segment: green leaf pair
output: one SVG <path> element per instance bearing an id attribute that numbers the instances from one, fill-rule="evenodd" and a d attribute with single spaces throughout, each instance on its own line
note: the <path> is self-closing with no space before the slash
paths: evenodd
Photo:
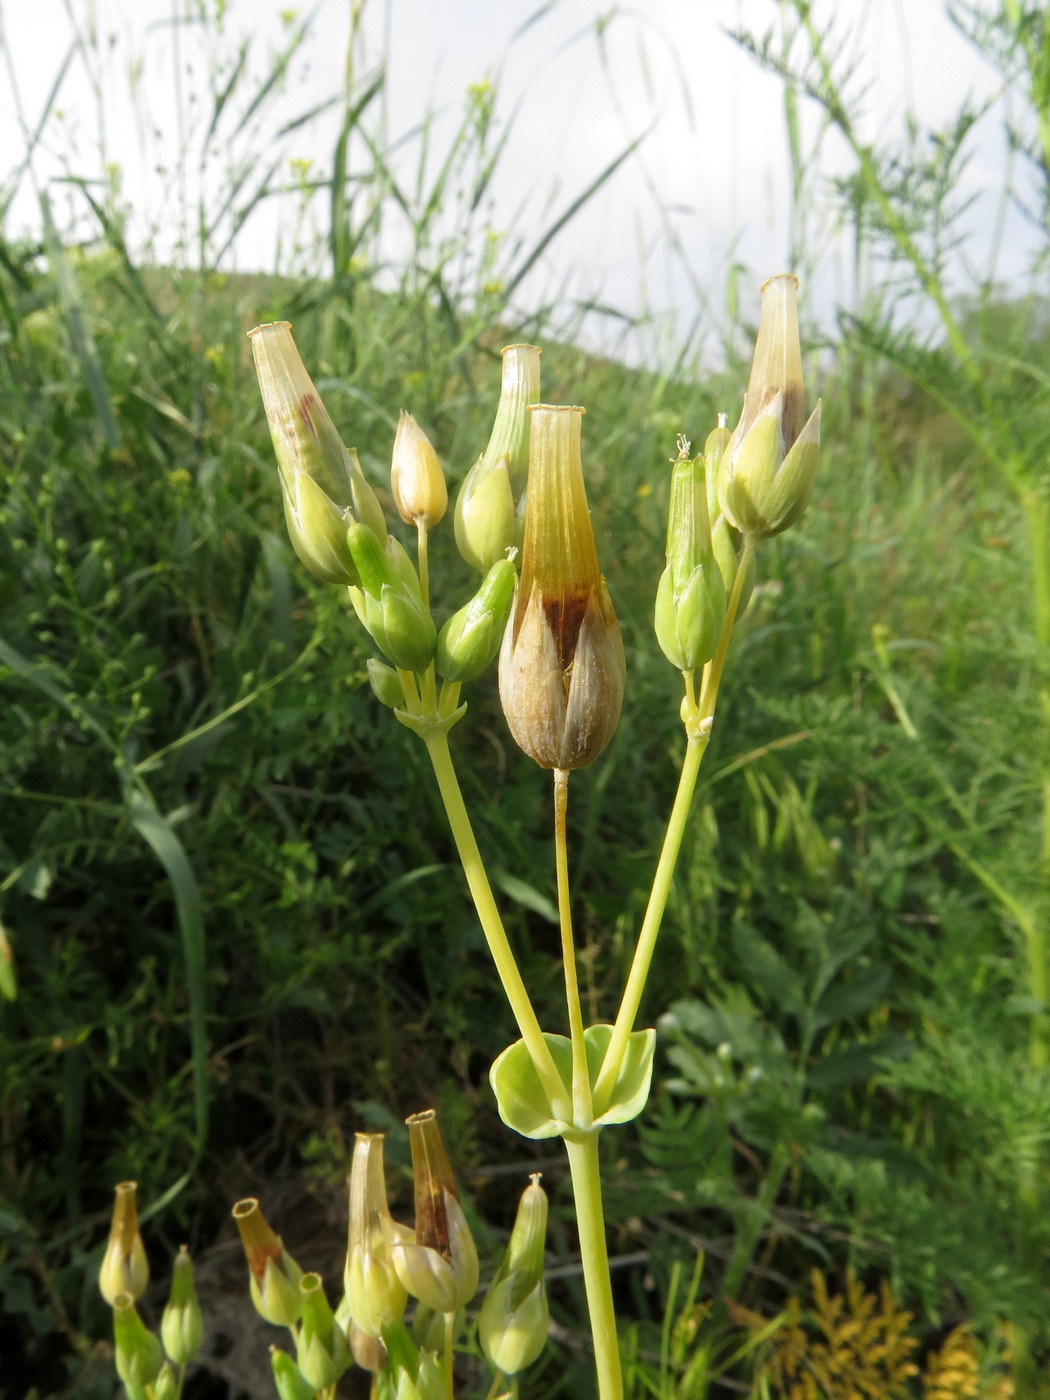
<path id="1" fill-rule="evenodd" d="M 511 1129 L 530 1139 L 581 1136 L 609 1125 L 627 1122 L 641 1113 L 650 1092 L 656 1035 L 654 1029 L 632 1032 L 607 1108 L 589 1125 L 577 1125 L 555 1117 L 524 1041 L 520 1039 L 503 1051 L 491 1067 L 490 1078 L 502 1121 Z M 589 1079 L 593 1091 L 614 1029 L 610 1024 L 588 1026 L 584 1033 Z M 572 1073 L 572 1047 L 568 1037 L 545 1033 L 544 1038 L 567 1091 L 571 1095 Z"/>

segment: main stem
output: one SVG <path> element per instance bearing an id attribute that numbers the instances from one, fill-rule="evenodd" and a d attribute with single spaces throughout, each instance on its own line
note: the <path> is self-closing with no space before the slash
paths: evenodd
<path id="1" fill-rule="evenodd" d="M 446 731 L 428 735 L 425 741 L 460 859 L 487 943 L 520 1033 L 555 1115 L 568 1123 L 572 1121 L 572 1104 L 543 1035 L 500 917 L 473 831 L 452 762 Z"/>
<path id="2" fill-rule="evenodd" d="M 591 1089 L 587 1063 L 581 1002 L 579 992 L 571 912 L 566 829 L 568 772 L 556 768 L 554 775 L 555 849 L 559 917 L 563 966 L 572 1053 L 572 1077 L 573 1121 L 576 1126 L 585 1129 L 593 1122 Z"/>
<path id="3" fill-rule="evenodd" d="M 622 1400 L 623 1388 L 604 1221 L 598 1153 L 598 1132 L 592 1131 L 583 1137 L 565 1139 L 575 1204 L 586 1295 L 595 1353 L 599 1400 Z"/>

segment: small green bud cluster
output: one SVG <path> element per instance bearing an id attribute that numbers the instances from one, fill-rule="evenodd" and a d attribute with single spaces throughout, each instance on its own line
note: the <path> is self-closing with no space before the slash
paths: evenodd
<path id="1" fill-rule="evenodd" d="M 801 517 L 809 500 L 819 456 L 820 404 L 805 422 L 801 354 L 796 303 L 798 282 L 791 274 L 772 278 L 762 287 L 762 311 L 751 374 L 740 420 L 732 434 L 725 428 L 725 414 L 707 438 L 703 452 L 691 458 L 687 441 L 682 437 L 672 473 L 665 568 L 658 586 L 654 620 L 657 639 L 665 655 L 686 677 L 683 715 L 688 727 L 709 721 L 730 631 L 746 609 L 754 587 L 756 545 L 787 528 Z M 700 701 L 695 698 L 693 675 L 703 667 Z"/>
<path id="2" fill-rule="evenodd" d="M 159 1337 L 146 1326 L 135 1305 L 145 1291 L 149 1276 L 148 1262 L 138 1223 L 135 1182 L 122 1182 L 116 1188 L 108 1243 L 99 1274 L 99 1287 L 113 1314 L 115 1366 L 130 1400 L 173 1400 L 181 1390 L 181 1378 L 199 1353 L 204 1339 L 204 1321 L 194 1282 L 192 1262 L 184 1245 L 174 1260 L 169 1300 L 162 1314 Z"/>
<path id="3" fill-rule="evenodd" d="M 488 445 L 464 481 L 455 509 L 455 535 L 464 559 L 484 575 L 477 592 L 438 629 L 431 611 L 425 536 L 446 514 L 448 499 L 444 474 L 433 445 L 417 422 L 402 410 L 392 451 L 390 491 L 402 521 L 417 528 L 418 568 L 388 528 L 377 498 L 362 473 L 356 451 L 345 447 L 303 364 L 286 321 L 256 327 L 250 334 L 261 392 L 277 460 L 289 535 L 299 559 L 321 581 L 347 586 L 355 612 L 386 660 L 371 659 L 367 675 L 376 698 L 408 721 L 424 719 L 424 697 L 435 695 L 432 666 L 450 691 L 448 704 L 436 704 L 437 715 L 451 723 L 457 716 L 455 687 L 478 677 L 496 659 L 513 603 L 530 428 L 529 409 L 539 398 L 539 350 L 521 344 L 504 350 L 502 390 Z M 411 676 L 425 678 L 418 690 Z"/>

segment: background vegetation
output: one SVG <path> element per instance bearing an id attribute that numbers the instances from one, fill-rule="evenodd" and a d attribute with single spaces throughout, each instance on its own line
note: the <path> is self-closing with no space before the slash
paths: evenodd
<path id="1" fill-rule="evenodd" d="M 388 1127 L 394 1161 L 406 1162 L 402 1115 L 434 1103 L 491 1256 L 528 1171 L 540 1167 L 554 1199 L 554 1339 L 523 1395 L 587 1395 L 586 1328 L 558 1157 L 542 1158 L 498 1124 L 485 1073 L 510 1033 L 419 748 L 370 695 L 365 638 L 338 596 L 297 568 L 283 533 L 277 482 L 243 331 L 257 321 L 288 318 L 335 419 L 381 486 L 399 407 L 410 407 L 458 478 L 483 446 L 496 398 L 499 345 L 521 338 L 544 343 L 545 398 L 586 404 L 585 451 L 597 537 L 629 648 L 629 698 L 612 750 L 577 783 L 571 818 L 587 990 L 596 1017 L 613 1011 L 674 785 L 678 682 L 653 643 L 649 614 L 662 559 L 667 461 L 679 430 L 701 442 L 718 410 L 737 411 L 750 325 L 729 328 L 723 368 L 630 369 L 577 348 L 573 307 L 515 310 L 520 279 L 557 230 L 494 252 L 478 213 L 499 152 L 489 92 L 472 94 L 452 156 L 429 182 L 400 186 L 370 121 L 382 76 L 347 79 L 324 250 L 299 276 L 226 278 L 219 269 L 226 234 L 270 188 L 264 149 L 226 207 L 205 212 L 195 253 L 176 267 L 152 267 L 129 248 L 116 187 L 82 183 L 96 222 L 88 237 L 59 229 L 42 194 L 40 241 L 0 236 L 0 677 L 0 884 L 4 935 L 0 955 L 0 1367 L 12 1394 L 108 1397 L 114 1390 L 95 1278 L 113 1183 L 137 1178 L 156 1272 L 183 1237 L 197 1254 L 212 1337 L 192 1395 L 269 1394 L 265 1358 L 226 1218 L 232 1200 L 256 1192 L 300 1259 L 338 1279 L 343 1245 L 342 1177 L 355 1128 Z M 608 1137 L 609 1212 L 633 1394 L 690 1398 L 725 1382 L 797 1396 L 1039 1394 L 1048 1378 L 1046 962 L 1050 560 L 1047 543 L 1050 340 L 1045 299 L 983 283 L 948 296 L 952 179 L 981 114 L 965 113 L 935 144 L 917 126 L 884 150 L 858 141 L 850 83 L 800 1 L 752 52 L 783 74 L 798 189 L 817 148 L 804 148 L 797 112 L 810 99 L 849 145 L 855 169 L 837 190 L 882 290 L 830 340 L 813 336 L 810 384 L 825 393 L 825 447 L 818 492 L 805 522 L 763 554 L 761 584 L 737 647 L 646 1006 L 661 1035 L 654 1097 L 640 1123 Z M 539 1002 L 555 1024 L 560 992 L 545 784 L 510 744 L 489 682 L 455 735 L 471 806 Z M 1050 31 L 1043 6 L 990 1 L 958 15 L 1016 91 L 1017 196 L 1046 220 Z M 205 143 L 242 138 L 281 82 L 280 69 L 256 79 L 243 67 L 213 92 Z M 395 269 L 382 265 L 381 222 L 394 205 L 413 228 L 412 248 Z M 344 152 L 351 131 L 372 140 L 373 168 L 347 183 Z M 438 533 L 436 575 L 467 583 L 448 538 Z"/>

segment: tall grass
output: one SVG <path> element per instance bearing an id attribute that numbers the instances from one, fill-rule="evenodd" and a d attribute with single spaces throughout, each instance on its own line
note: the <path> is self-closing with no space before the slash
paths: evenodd
<path id="1" fill-rule="evenodd" d="M 90 1279 L 112 1182 L 136 1176 L 164 1239 L 212 1249 L 230 1198 L 268 1192 L 316 1263 L 340 1254 L 340 1232 L 310 1236 L 341 1176 L 350 1132 L 436 1101 L 483 1218 L 509 1225 L 513 1196 L 499 1171 L 535 1161 L 500 1132 L 482 1075 L 504 1040 L 465 893 L 437 875 L 454 857 L 409 737 L 392 739 L 367 686 L 361 637 L 289 555 L 242 331 L 257 320 L 290 318 L 338 422 L 378 484 L 403 401 L 425 424 L 453 475 L 471 466 L 487 429 L 498 345 L 515 337 L 546 340 L 545 381 L 554 400 L 583 402 L 596 532 L 629 543 L 607 564 L 631 660 L 626 713 L 609 755 L 579 785 L 571 817 L 590 1010 L 607 1015 L 623 977 L 673 776 L 675 682 L 651 643 L 650 609 L 663 553 L 667 460 L 679 430 L 701 441 L 731 382 L 680 359 L 639 371 L 580 350 L 571 298 L 522 314 L 515 292 L 617 161 L 530 238 L 493 245 L 478 214 L 504 148 L 490 89 L 472 93 L 447 159 L 406 181 L 384 135 L 382 70 L 350 56 L 343 88 L 312 103 L 340 114 L 327 162 L 292 178 L 304 202 L 326 193 L 320 251 L 303 224 L 285 235 L 290 276 L 226 276 L 223 247 L 290 179 L 266 122 L 303 40 L 296 27 L 265 66 L 213 25 L 214 58 L 168 190 L 185 238 L 173 263 L 141 257 L 115 186 L 70 170 L 85 222 L 72 229 L 43 189 L 40 239 L 0 238 L 2 508 L 0 915 L 14 951 L 18 999 L 0 1004 L 0 1342 L 11 1384 L 47 1395 L 111 1394 L 107 1365 L 93 1351 L 107 1321 Z M 684 1394 L 720 1369 L 697 1365 L 705 1347 L 749 1386 L 770 1346 L 723 1346 L 729 1297 L 774 1318 L 815 1263 L 833 1281 L 849 1265 L 892 1280 L 926 1341 L 965 1318 L 991 1343 L 999 1317 L 1015 1322 L 1015 1386 L 1030 1389 L 1046 1320 L 1041 1201 L 1047 1093 L 1037 931 L 1045 925 L 1044 841 L 1033 819 L 1045 787 L 1043 601 L 1047 351 L 1044 303 L 981 289 L 965 306 L 943 296 L 944 331 L 920 343 L 879 304 L 824 351 L 829 415 L 822 481 L 805 525 L 774 550 L 735 659 L 645 1011 L 664 1017 L 654 1108 L 609 1174 L 617 1302 L 631 1321 L 637 1394 Z M 557 963 L 546 821 L 489 694 L 459 743 L 528 982 L 557 997 Z M 564 1213 L 555 1224 L 557 1340 L 526 1394 L 589 1393 L 582 1294 Z M 866 233 L 917 272 L 887 168 L 857 146 Z M 1006 4 L 977 38 L 1041 92 L 1039 17 Z M 845 114 L 799 6 L 796 44 L 811 47 L 789 90 L 821 100 L 830 122 Z M 229 185 L 179 204 L 180 176 L 226 160 Z M 387 262 L 389 219 L 408 231 L 404 258 Z M 220 1244 L 212 1256 L 215 1295 L 230 1289 Z M 758 56 L 783 70 L 781 36 Z M 215 1338 L 208 1374 L 225 1374 Z M 709 1261 L 688 1290 L 698 1249 Z"/>

